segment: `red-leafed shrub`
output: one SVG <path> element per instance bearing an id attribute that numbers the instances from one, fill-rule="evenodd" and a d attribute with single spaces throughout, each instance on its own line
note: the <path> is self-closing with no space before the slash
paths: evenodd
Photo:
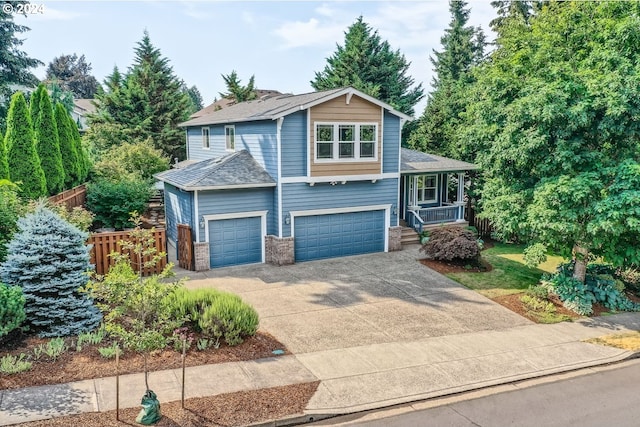
<path id="1" fill-rule="evenodd" d="M 421 250 L 426 254 L 429 259 L 450 261 L 455 260 L 478 260 L 480 253 L 480 246 L 478 243 L 476 235 L 470 230 L 462 227 L 449 227 L 435 229 L 430 231 L 428 240 L 423 244 Z"/>

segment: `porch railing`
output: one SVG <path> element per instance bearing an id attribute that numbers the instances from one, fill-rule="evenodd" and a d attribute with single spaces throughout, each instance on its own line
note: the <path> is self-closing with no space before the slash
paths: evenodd
<path id="1" fill-rule="evenodd" d="M 409 210 L 408 224 L 420 233 L 424 225 L 433 224 L 455 222 L 464 218 L 464 205 L 460 204 L 461 205 L 450 205 L 438 207 L 427 208 L 423 208 L 416 210 Z"/>

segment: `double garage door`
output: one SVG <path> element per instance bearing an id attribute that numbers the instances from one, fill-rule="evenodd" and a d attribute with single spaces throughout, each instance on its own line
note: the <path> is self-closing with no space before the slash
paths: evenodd
<path id="1" fill-rule="evenodd" d="M 210 263 L 211 268 L 252 263 L 257 263 L 262 262 L 262 238 L 261 217 L 250 217 L 248 218 L 241 218 L 214 220 L 209 221 Z"/>
<path id="2" fill-rule="evenodd" d="M 296 216 L 294 224 L 295 250 L 295 262 L 310 260 L 336 257 L 384 251 L 385 237 L 385 211 L 381 210 L 371 211 L 329 214 L 305 216 Z"/>

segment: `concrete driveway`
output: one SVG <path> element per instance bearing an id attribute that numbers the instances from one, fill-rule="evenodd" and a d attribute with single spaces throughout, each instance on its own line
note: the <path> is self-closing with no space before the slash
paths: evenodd
<path id="1" fill-rule="evenodd" d="M 372 254 L 300 263 L 290 266 L 255 265 L 232 267 L 191 274 L 187 287 L 212 287 L 236 293 L 255 307 L 260 316 L 260 329 L 273 335 L 296 354 L 364 345 L 398 342 L 416 341 L 437 336 L 452 335 L 485 330 L 498 330 L 531 323 L 529 321 L 419 263 L 418 245 L 397 252 Z"/>

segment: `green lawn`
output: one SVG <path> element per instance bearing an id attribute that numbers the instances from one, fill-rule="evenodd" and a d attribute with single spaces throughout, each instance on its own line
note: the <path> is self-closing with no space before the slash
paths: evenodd
<path id="1" fill-rule="evenodd" d="M 448 273 L 448 277 L 490 298 L 520 292 L 527 289 L 531 285 L 537 284 L 542 274 L 546 272 L 553 273 L 558 264 L 562 262 L 562 258 L 558 256 L 549 256 L 547 261 L 536 268 L 530 268 L 525 265 L 523 259 L 523 253 L 524 245 L 519 245 L 496 243 L 494 247 L 482 251 L 482 257 L 494 267 L 491 271 L 479 273 Z"/>

